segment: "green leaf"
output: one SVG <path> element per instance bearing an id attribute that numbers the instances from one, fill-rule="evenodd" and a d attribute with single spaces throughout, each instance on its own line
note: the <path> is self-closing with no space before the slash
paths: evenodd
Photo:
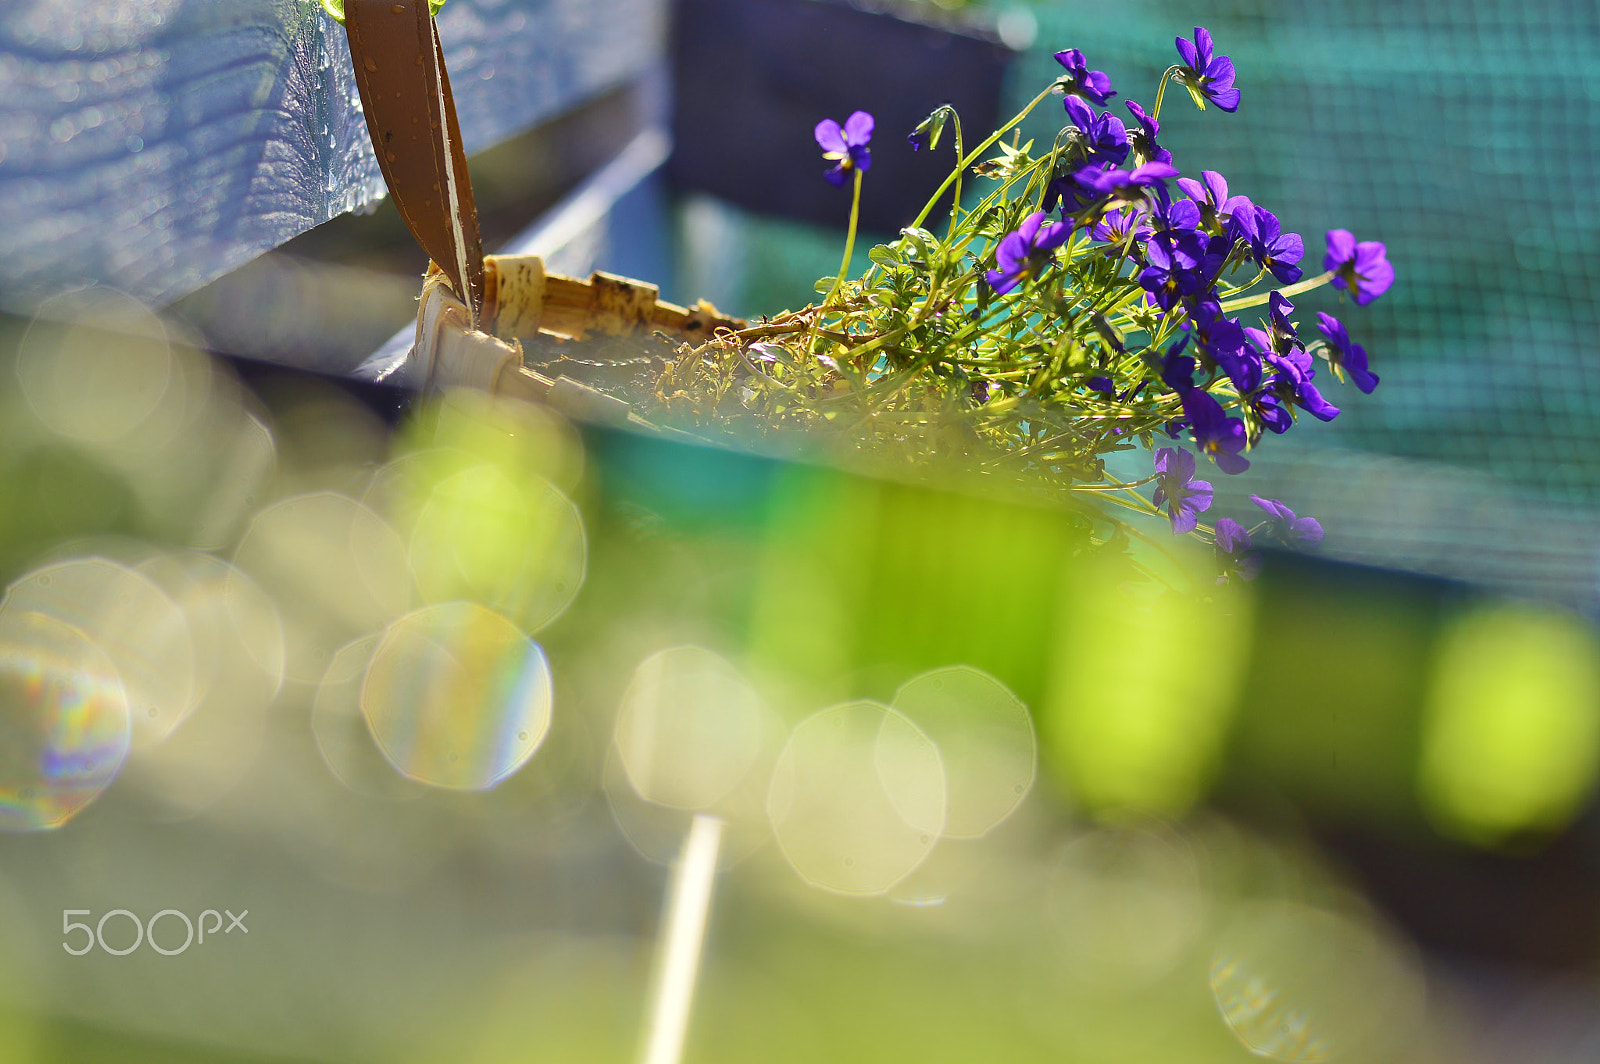
<path id="1" fill-rule="evenodd" d="M 900 258 L 894 249 L 887 245 L 880 244 L 871 248 L 868 254 L 869 259 L 876 264 L 887 269 L 894 269 L 900 265 Z"/>
<path id="2" fill-rule="evenodd" d="M 815 282 L 813 287 L 816 292 L 826 295 L 832 291 L 837 278 L 831 276 L 820 278 Z"/>

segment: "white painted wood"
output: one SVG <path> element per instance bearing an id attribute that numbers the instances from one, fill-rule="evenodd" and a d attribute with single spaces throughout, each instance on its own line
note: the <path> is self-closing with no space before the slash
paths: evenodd
<path id="1" fill-rule="evenodd" d="M 0 307 L 23 311 L 40 297 L 80 283 L 108 283 L 158 307 L 327 219 L 374 204 L 384 190 L 368 141 L 342 30 L 311 0 L 8 0 L 0 6 Z M 478 151 L 660 64 L 665 50 L 667 0 L 450 0 L 439 21 L 467 150 Z"/>

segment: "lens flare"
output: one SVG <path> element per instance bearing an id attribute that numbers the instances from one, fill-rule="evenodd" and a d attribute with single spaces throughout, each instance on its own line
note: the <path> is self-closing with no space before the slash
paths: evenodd
<path id="1" fill-rule="evenodd" d="M 17 371 L 23 395 L 39 421 L 59 435 L 85 443 L 104 444 L 124 438 L 144 426 L 166 397 L 173 378 L 173 351 L 166 330 L 156 315 L 131 297 L 108 288 L 91 288 L 47 300 L 18 349 Z"/>
<path id="2" fill-rule="evenodd" d="M 784 856 L 799 875 L 813 885 L 842 894 L 881 894 L 892 888 L 926 859 L 944 830 L 946 801 L 945 775 L 938 748 L 926 734 L 900 712 L 878 703 L 860 700 L 823 710 L 797 725 L 775 766 L 767 806 L 772 827 Z"/>
<path id="3" fill-rule="evenodd" d="M 1086 831 L 1067 845 L 1051 875 L 1050 910 L 1065 942 L 1061 957 L 1075 983 L 1113 992 L 1146 987 L 1168 977 L 1194 950 L 1208 912 L 1196 855 L 1181 835 L 1153 828 L 1121 827 Z"/>
<path id="4" fill-rule="evenodd" d="M 277 697 L 284 680 L 285 657 L 282 627 L 274 604 L 251 579 L 228 562 L 194 550 L 163 554 L 140 563 L 137 571 L 155 581 L 183 611 L 194 639 L 197 669 L 196 707 L 162 744 L 137 750 L 124 771 L 125 782 L 150 798 L 157 819 L 185 819 L 208 808 L 239 784 L 261 747 L 267 709 Z"/>
<path id="5" fill-rule="evenodd" d="M 108 656 L 76 629 L 50 616 L 0 605 L 0 829 L 11 831 L 43 830 L 60 826 L 101 794 L 116 778 L 130 749 L 131 733 L 128 703 L 119 674 Z"/>
<path id="6" fill-rule="evenodd" d="M 1287 901 L 1245 903 L 1223 929 L 1208 979 L 1220 1018 L 1244 1047 L 1255 1055 L 1292 1064 L 1314 1064 L 1340 1058 L 1383 1059 L 1420 1026 L 1423 994 L 1416 970 L 1377 929 L 1350 916 Z"/>
<path id="7" fill-rule="evenodd" d="M 711 651 L 687 645 L 658 652 L 640 664 L 623 698 L 615 728 L 615 746 L 633 789 L 647 801 L 682 810 L 707 810 L 735 788 L 756 761 L 762 746 L 763 710 L 759 696 L 734 667 Z"/>
<path id="8" fill-rule="evenodd" d="M 533 473 L 514 479 L 496 465 L 476 464 L 439 480 L 419 512 L 410 537 L 409 561 L 424 601 L 472 600 L 504 613 L 526 631 L 536 632 L 560 616 L 574 600 L 584 581 L 587 561 L 586 539 L 582 519 L 575 505 L 554 485 Z"/>
<path id="9" fill-rule="evenodd" d="M 372 735 L 387 761 L 404 776 L 439 788 L 480 791 L 492 787 L 520 768 L 540 746 L 550 726 L 553 696 L 550 672 L 542 649 L 504 617 L 476 604 L 459 602 L 427 607 L 403 616 L 388 627 L 374 652 L 361 688 L 360 705 Z"/>
<path id="10" fill-rule="evenodd" d="M 1032 720 L 1025 705 L 998 680 L 968 665 L 930 671 L 907 682 L 897 691 L 892 705 L 925 732 L 939 746 L 949 791 L 944 835 L 949 838 L 979 838 L 1009 817 L 1033 787 L 1036 764 L 1036 744 Z"/>
<path id="11" fill-rule="evenodd" d="M 402 541 L 392 527 L 366 506 L 335 492 L 312 492 L 279 501 L 256 513 L 235 552 L 234 563 L 258 582 L 276 603 L 284 624 L 287 676 L 308 685 L 319 681 L 335 651 L 354 638 L 380 630 L 405 611 L 411 600 L 411 582 Z"/>
<path id="12" fill-rule="evenodd" d="M 82 632 L 108 656 L 121 679 L 130 707 L 134 747 L 145 748 L 161 742 L 189 715 L 196 701 L 196 668 L 194 646 L 186 613 L 153 581 L 133 568 L 96 556 L 49 565 L 24 575 L 6 590 L 5 608 L 46 614 Z"/>
<path id="13" fill-rule="evenodd" d="M 335 654 L 318 688 L 313 704 L 311 718 L 312 733 L 323 760 L 334 777 L 352 792 L 369 797 L 402 800 L 418 797 L 426 791 L 419 784 L 396 773 L 377 749 L 361 711 L 361 688 L 382 635 L 371 635 L 352 641 Z"/>

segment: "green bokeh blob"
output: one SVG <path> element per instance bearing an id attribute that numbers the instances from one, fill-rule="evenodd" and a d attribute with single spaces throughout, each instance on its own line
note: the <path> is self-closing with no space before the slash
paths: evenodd
<path id="1" fill-rule="evenodd" d="M 1527 834 L 1542 835 L 1561 830 L 1579 812 L 1594 787 L 1600 766 L 1600 646 L 1592 626 L 1576 615 L 1525 605 L 1496 605 L 1479 608 L 1461 617 L 1444 632 L 1434 657 L 1433 680 L 1425 712 L 1419 788 L 1425 810 L 1443 832 L 1482 845 L 1496 846 Z"/>

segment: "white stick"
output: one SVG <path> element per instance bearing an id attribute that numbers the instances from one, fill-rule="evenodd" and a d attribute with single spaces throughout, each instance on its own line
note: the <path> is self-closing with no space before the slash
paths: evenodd
<path id="1" fill-rule="evenodd" d="M 680 1064 L 714 883 L 723 824 L 719 818 L 696 813 L 674 872 L 665 919 L 663 944 L 659 955 L 655 997 L 642 1064 Z"/>

